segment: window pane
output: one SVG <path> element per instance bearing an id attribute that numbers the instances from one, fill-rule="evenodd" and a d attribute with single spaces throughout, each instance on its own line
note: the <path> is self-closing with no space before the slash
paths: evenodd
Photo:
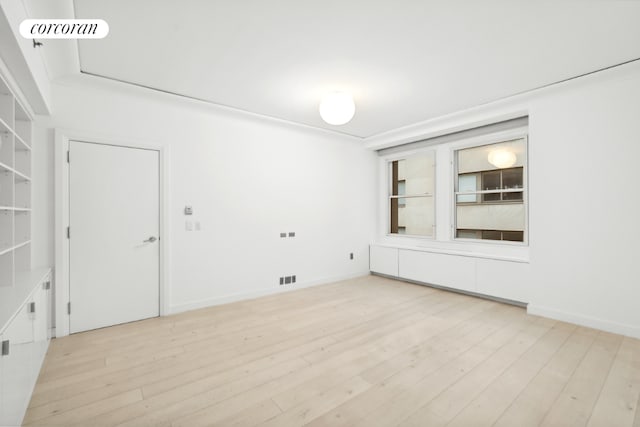
<path id="1" fill-rule="evenodd" d="M 458 192 L 468 192 L 477 191 L 477 174 L 467 174 L 463 175 L 460 175 L 458 179 Z M 457 203 L 477 203 L 477 195 L 457 195 Z"/>
<path id="2" fill-rule="evenodd" d="M 514 168 L 510 169 L 506 169 L 502 170 L 502 174 L 503 188 L 508 189 L 523 188 L 523 168 Z"/>
<path id="3" fill-rule="evenodd" d="M 492 171 L 488 172 L 482 172 L 482 190 L 496 190 L 501 188 L 501 182 L 500 184 L 501 176 L 500 171 Z M 483 202 L 492 201 L 497 201 L 501 200 L 500 193 L 491 193 L 487 194 L 483 194 Z"/>
<path id="4" fill-rule="evenodd" d="M 524 231 L 524 223 L 525 211 L 523 203 L 514 202 L 512 203 L 490 203 L 468 204 L 459 204 L 456 209 L 456 219 L 457 229 L 492 230 L 519 231 Z"/>
<path id="5" fill-rule="evenodd" d="M 492 230 L 483 230 L 482 233 L 482 239 L 489 240 L 501 240 L 501 233 L 500 231 Z"/>
<path id="6" fill-rule="evenodd" d="M 519 139 L 511 141 L 474 147 L 457 151 L 458 174 L 518 167 L 523 167 L 526 161 L 526 153 L 524 139 Z M 497 164 L 491 163 L 489 158 Z"/>
<path id="7" fill-rule="evenodd" d="M 392 195 L 402 195 L 404 194 L 411 195 L 434 194 L 434 152 L 428 152 L 392 162 L 392 184 L 391 182 Z M 404 193 L 400 193 L 399 187 L 401 182 L 404 182 Z"/>
<path id="8" fill-rule="evenodd" d="M 523 193 L 521 192 L 511 192 L 507 193 L 503 193 L 503 200 L 508 201 L 514 200 L 517 201 L 522 201 L 523 199 Z"/>
<path id="9" fill-rule="evenodd" d="M 434 218 L 435 168 L 434 164 L 435 156 L 433 150 L 391 162 L 391 194 L 389 198 L 390 202 L 390 223 L 389 227 L 390 233 L 423 236 L 433 236 Z M 398 196 L 414 196 L 412 197 L 396 197 Z"/>
<path id="10" fill-rule="evenodd" d="M 495 193 L 484 193 L 479 197 L 475 195 L 456 195 L 456 237 L 492 240 L 524 241 L 525 219 L 524 192 L 524 166 L 526 162 L 525 139 L 519 139 L 495 144 L 473 147 L 456 151 L 457 161 L 458 192 L 471 191 L 471 175 L 479 178 L 478 191 L 495 191 Z M 471 203 L 475 196 L 479 202 Z"/>
<path id="11" fill-rule="evenodd" d="M 503 189 L 519 189 L 523 188 L 523 168 L 514 168 L 510 169 L 506 169 L 502 170 L 502 175 Z M 502 198 L 504 200 L 510 201 L 515 200 L 522 200 L 523 196 L 523 192 L 510 192 L 508 193 L 503 193 Z"/>
<path id="12" fill-rule="evenodd" d="M 503 234 L 502 239 L 506 241 L 515 241 L 522 242 L 524 239 L 524 233 L 521 231 L 505 231 L 501 234 Z"/>
<path id="13" fill-rule="evenodd" d="M 405 199 L 405 204 L 402 208 L 396 199 L 391 199 L 391 233 L 425 236 L 433 236 L 434 214 L 434 202 L 433 197 L 428 196 L 426 197 L 414 197 Z"/>
<path id="14" fill-rule="evenodd" d="M 500 189 L 501 186 L 500 181 L 500 171 L 493 171 L 489 172 L 482 172 L 482 190 L 491 190 Z"/>
<path id="15" fill-rule="evenodd" d="M 477 230 L 463 230 L 459 229 L 456 233 L 456 237 L 459 238 L 467 238 L 478 239 L 482 238 L 481 231 Z"/>

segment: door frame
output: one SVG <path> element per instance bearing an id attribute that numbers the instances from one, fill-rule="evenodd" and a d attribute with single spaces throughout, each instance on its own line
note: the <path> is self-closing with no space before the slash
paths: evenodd
<path id="1" fill-rule="evenodd" d="M 56 128 L 54 142 L 54 196 L 55 226 L 54 230 L 55 258 L 54 283 L 55 301 L 55 337 L 62 337 L 70 334 L 70 317 L 67 311 L 67 305 L 69 301 L 70 289 L 69 270 L 70 264 L 69 241 L 66 235 L 66 229 L 69 225 L 69 163 L 67 163 L 67 154 L 70 140 L 98 144 L 153 150 L 159 153 L 160 216 L 159 289 L 159 312 L 161 317 L 170 314 L 170 256 L 171 238 L 169 230 L 170 218 L 170 194 L 169 190 L 170 176 L 170 147 L 159 144 L 133 140 L 128 138 L 124 141 L 120 139 L 102 136 L 89 132 Z"/>

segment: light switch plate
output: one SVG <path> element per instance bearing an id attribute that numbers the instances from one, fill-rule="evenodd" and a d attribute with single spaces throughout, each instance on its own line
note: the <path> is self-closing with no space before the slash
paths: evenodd
<path id="1" fill-rule="evenodd" d="M 192 231 L 193 229 L 193 221 L 189 220 L 188 219 L 185 223 L 185 227 L 186 231 Z"/>

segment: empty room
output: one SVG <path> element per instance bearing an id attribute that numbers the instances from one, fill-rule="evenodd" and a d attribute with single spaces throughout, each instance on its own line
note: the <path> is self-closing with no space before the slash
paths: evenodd
<path id="1" fill-rule="evenodd" d="M 518 2 L 219 0 L 0 0 L 0 426 L 336 426 L 501 426 L 640 426 L 640 200 L 635 183 L 640 167 L 640 1 Z"/>

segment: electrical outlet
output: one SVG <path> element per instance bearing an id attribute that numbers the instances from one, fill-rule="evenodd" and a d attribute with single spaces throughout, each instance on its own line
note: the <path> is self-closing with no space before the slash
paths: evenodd
<path id="1" fill-rule="evenodd" d="M 288 235 L 288 237 L 295 237 L 295 232 L 289 232 Z"/>
<path id="2" fill-rule="evenodd" d="M 280 232 L 280 238 L 285 238 L 287 237 L 287 233 L 282 232 L 281 234 Z"/>
<path id="3" fill-rule="evenodd" d="M 296 276 L 294 275 L 290 277 L 292 277 L 292 283 L 296 283 Z"/>
<path id="4" fill-rule="evenodd" d="M 284 283 L 284 277 L 280 277 L 279 282 L 280 285 L 283 285 Z"/>
<path id="5" fill-rule="evenodd" d="M 350 253 L 350 259 L 353 260 L 354 258 L 354 254 L 352 253 Z"/>

